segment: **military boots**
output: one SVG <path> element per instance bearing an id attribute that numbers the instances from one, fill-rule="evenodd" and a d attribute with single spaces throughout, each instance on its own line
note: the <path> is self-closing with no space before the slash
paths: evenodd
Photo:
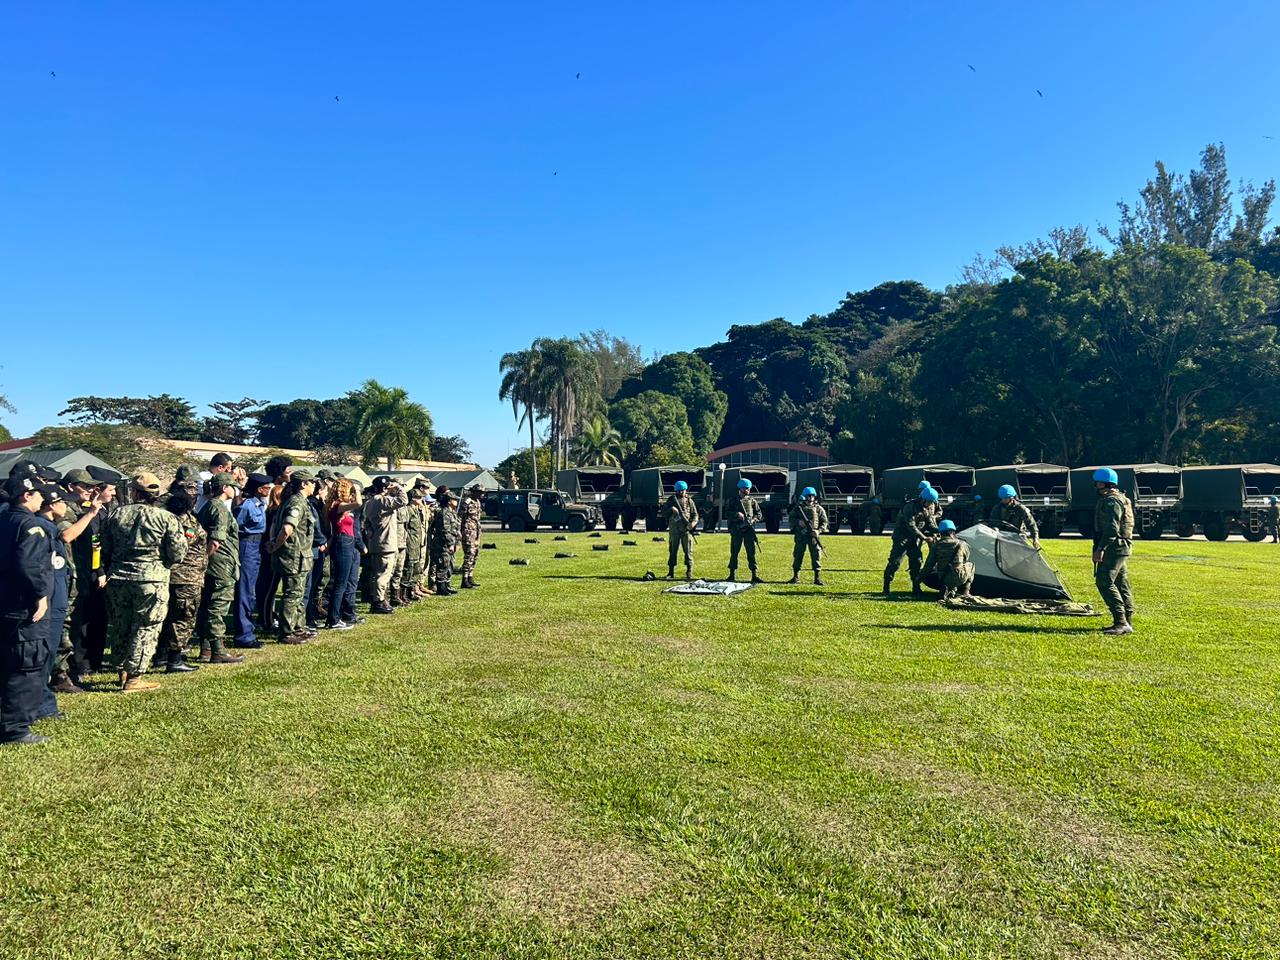
<path id="1" fill-rule="evenodd" d="M 818 586 L 825 586 L 824 581 L 823 581 L 819 572 L 815 571 L 814 576 L 814 584 Z"/>
<path id="2" fill-rule="evenodd" d="M 791 579 L 786 582 L 790 585 L 794 585 L 799 583 L 799 571 L 795 570 Z"/>
<path id="3" fill-rule="evenodd" d="M 889 596 L 891 593 L 892 575 L 886 573 L 883 578 L 883 586 L 882 591 L 885 596 Z"/>

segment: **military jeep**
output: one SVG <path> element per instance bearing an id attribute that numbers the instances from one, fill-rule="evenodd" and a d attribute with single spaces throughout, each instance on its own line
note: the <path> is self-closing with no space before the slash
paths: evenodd
<path id="1" fill-rule="evenodd" d="M 579 532 L 593 529 L 603 522 L 601 509 L 593 504 L 574 503 L 562 491 L 547 489 L 500 489 L 485 492 L 482 507 L 485 517 L 500 521 L 503 528 L 515 532 L 531 531 L 541 527 Z"/>

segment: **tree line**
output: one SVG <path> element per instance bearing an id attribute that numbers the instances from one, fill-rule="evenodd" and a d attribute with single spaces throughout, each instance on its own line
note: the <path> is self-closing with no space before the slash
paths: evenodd
<path id="1" fill-rule="evenodd" d="M 911 462 L 949 461 L 980 464 L 1051 460 L 1067 465 L 1158 460 L 1175 463 L 1275 460 L 1280 422 L 1280 344 L 1277 337 L 1280 230 L 1267 230 L 1276 185 L 1231 184 L 1222 145 L 1209 145 L 1188 175 L 1171 173 L 1161 162 L 1134 202 L 1119 203 L 1117 224 L 1099 226 L 1097 242 L 1083 225 L 1055 229 L 1044 239 L 1000 249 L 963 267 L 960 282 L 940 291 L 906 279 L 847 294 L 834 310 L 796 324 L 780 318 L 731 328 L 722 342 L 622 368 L 623 377 L 608 388 L 590 374 L 602 341 L 536 341 L 529 349 L 504 356 L 501 393 L 532 433 L 534 421 L 550 422 L 548 469 L 570 462 L 619 462 L 628 467 L 699 460 L 716 447 L 758 440 L 797 441 L 830 448 L 833 458 L 884 468 Z M 529 450 L 504 465 L 531 480 Z M 632 362 L 640 351 L 626 344 Z"/>

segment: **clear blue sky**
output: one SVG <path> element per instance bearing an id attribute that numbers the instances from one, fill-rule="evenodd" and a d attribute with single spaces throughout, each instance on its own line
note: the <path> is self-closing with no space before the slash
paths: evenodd
<path id="1" fill-rule="evenodd" d="M 1273 3 L 783 3 L 113 3 L 40 1 L 0 5 L 0 315 L 11 331 L 53 327 L 52 353 L 20 353 L 12 337 L 0 353 L 0 389 L 20 411 L 0 416 L 18 437 L 51 422 L 69 395 L 176 393 L 203 404 L 248 395 L 273 401 L 339 395 L 371 376 L 403 387 L 432 410 L 439 431 L 464 434 L 487 465 L 521 442 L 509 409 L 496 401 L 498 357 L 540 335 L 571 335 L 600 326 L 663 353 L 714 342 L 733 324 L 829 311 L 846 291 L 906 277 L 943 287 L 975 253 L 1038 236 L 1059 223 L 1112 221 L 1116 199 L 1133 197 L 1157 158 L 1185 171 L 1208 141 L 1224 141 L 1234 176 L 1265 180 L 1279 169 L 1280 14 Z"/>

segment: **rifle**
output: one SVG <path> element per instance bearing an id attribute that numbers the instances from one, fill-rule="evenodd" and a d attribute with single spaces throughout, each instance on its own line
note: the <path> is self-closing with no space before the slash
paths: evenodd
<path id="1" fill-rule="evenodd" d="M 805 510 L 805 508 L 802 503 L 799 507 L 799 514 L 804 521 L 804 525 L 817 547 L 819 551 L 820 556 L 825 556 L 825 548 L 822 542 L 821 537 L 814 527 L 811 519 Z"/>
<path id="2" fill-rule="evenodd" d="M 695 526 L 691 525 L 688 516 L 680 503 L 681 499 L 678 495 L 673 497 L 676 505 L 676 511 L 684 522 L 686 527 L 686 531 L 690 534 L 696 543 L 699 534 Z"/>

